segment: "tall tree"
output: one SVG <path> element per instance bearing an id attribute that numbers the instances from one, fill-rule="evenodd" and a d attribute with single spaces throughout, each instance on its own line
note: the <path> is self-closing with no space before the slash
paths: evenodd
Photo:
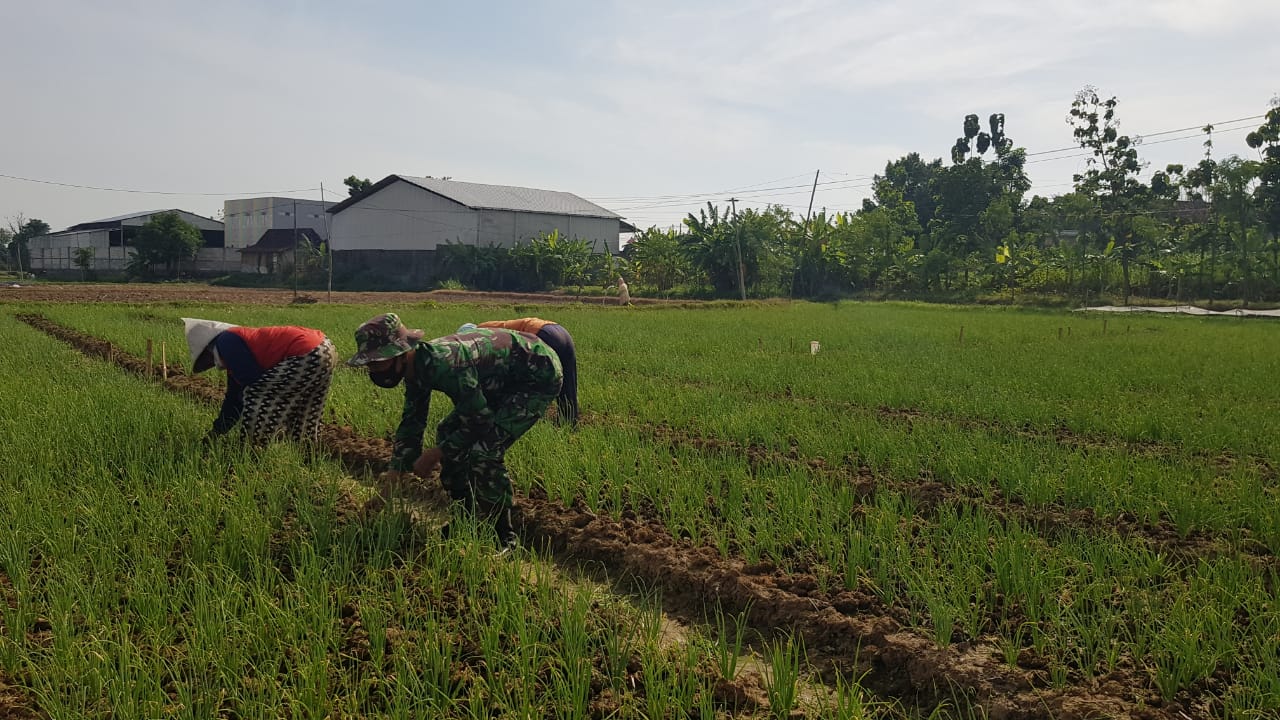
<path id="1" fill-rule="evenodd" d="M 21 213 L 10 219 L 9 228 L 11 238 L 9 244 L 9 253 L 11 260 L 19 270 L 30 271 L 30 263 L 29 240 L 49 233 L 51 229 L 48 223 L 42 220 L 34 218 L 28 219 Z"/>
<path id="2" fill-rule="evenodd" d="M 1217 164 L 1215 181 L 1212 187 L 1213 199 L 1213 213 L 1219 223 L 1235 254 L 1236 268 L 1241 280 L 1241 298 L 1246 306 L 1249 302 L 1253 283 L 1253 268 L 1259 231 L 1256 220 L 1257 210 L 1253 195 L 1253 188 L 1259 176 L 1260 163 L 1232 155 Z"/>
<path id="3" fill-rule="evenodd" d="M 134 256 L 128 265 L 130 273 L 148 275 L 160 266 L 178 273 L 182 260 L 193 258 L 203 244 L 203 239 L 198 228 L 183 220 L 179 214 L 171 211 L 154 215 L 143 225 L 133 242 Z"/>
<path id="4" fill-rule="evenodd" d="M 356 196 L 366 191 L 372 187 L 373 182 L 367 178 L 361 179 L 354 175 L 350 175 L 342 181 L 348 188 L 349 196 Z"/>
<path id="5" fill-rule="evenodd" d="M 1258 184 L 1254 191 L 1254 200 L 1263 224 L 1268 234 L 1267 246 L 1272 256 L 1272 282 L 1280 287 L 1280 97 L 1272 100 L 1272 106 L 1266 114 L 1264 123 L 1255 131 L 1248 134 L 1246 141 L 1249 147 L 1259 151 Z"/>
<path id="6" fill-rule="evenodd" d="M 3 256 L 6 263 L 6 268 L 9 261 L 10 248 L 10 244 L 13 238 L 13 232 L 7 228 L 0 228 L 0 246 L 3 250 Z"/>
<path id="7" fill-rule="evenodd" d="M 1115 95 L 1104 101 L 1093 86 L 1086 86 L 1076 94 L 1067 119 L 1077 143 L 1091 153 L 1085 173 L 1073 175 L 1077 191 L 1094 199 L 1101 211 L 1104 231 L 1108 234 L 1108 244 L 1113 243 L 1122 268 L 1124 304 L 1128 304 L 1132 290 L 1131 267 L 1142 253 L 1141 240 L 1132 220 L 1135 213 L 1145 210 L 1144 203 L 1150 196 L 1150 189 L 1139 180 L 1142 165 L 1139 160 L 1136 142 L 1127 135 L 1121 135 L 1115 108 L 1118 104 Z"/>
<path id="8" fill-rule="evenodd" d="M 636 277 L 640 282 L 654 286 L 661 293 L 665 293 L 688 277 L 690 269 L 688 261 L 680 250 L 679 234 L 674 229 L 662 230 L 652 227 L 634 236 L 624 250 L 624 255 L 632 261 L 633 271 Z"/>
<path id="9" fill-rule="evenodd" d="M 874 176 L 874 193 L 875 205 L 882 206 L 894 202 L 903 202 L 910 203 L 916 212 L 916 226 L 921 229 L 927 228 L 934 215 L 936 202 L 932 187 L 933 178 L 942 170 L 942 159 L 925 162 L 918 153 L 910 153 L 898 160 L 888 163 L 883 176 Z"/>

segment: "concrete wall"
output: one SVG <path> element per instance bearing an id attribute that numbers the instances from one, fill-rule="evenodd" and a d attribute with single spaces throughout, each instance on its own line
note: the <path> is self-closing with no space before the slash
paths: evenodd
<path id="1" fill-rule="evenodd" d="M 335 251 L 374 250 L 418 251 L 435 249 L 438 245 L 454 242 L 475 243 L 478 238 L 477 214 L 468 208 L 404 181 L 399 181 L 331 216 L 332 247 Z"/>
<path id="2" fill-rule="evenodd" d="M 435 250 L 363 250 L 334 251 L 334 274 L 345 282 L 357 281 L 358 286 L 387 289 L 428 290 L 439 278 Z"/>
<path id="3" fill-rule="evenodd" d="M 334 215 L 331 222 L 332 244 L 335 251 L 371 250 L 434 250 L 441 245 L 452 243 L 486 246 L 508 247 L 557 230 L 567 238 L 582 238 L 596 243 L 596 252 L 619 252 L 619 223 L 616 219 L 496 210 L 472 210 L 414 185 L 399 181 Z"/>
<path id="4" fill-rule="evenodd" d="M 278 228 L 292 229 L 294 221 L 293 214 L 296 206 L 298 228 L 311 228 L 324 240 L 329 239 L 325 216 L 325 210 L 337 203 L 274 197 L 265 197 L 224 201 L 224 217 L 227 248 L 242 248 L 255 244 L 267 230 Z"/>
<path id="5" fill-rule="evenodd" d="M 75 248 L 80 247 L 94 247 L 94 256 L 89 269 L 99 273 L 122 273 L 134 253 L 132 248 L 109 247 L 104 244 L 87 243 L 75 246 L 65 245 L 57 247 L 31 247 L 31 272 L 52 272 L 61 274 L 82 272 L 75 264 Z M 181 268 L 182 274 L 209 275 L 219 275 L 240 270 L 241 260 L 239 249 L 226 248 L 202 248 L 197 254 L 195 261 L 183 261 Z M 101 233 L 105 242 L 106 230 L 84 231 L 85 234 Z"/>
<path id="6" fill-rule="evenodd" d="M 510 223 L 510 239 L 501 244 L 509 247 L 518 242 L 524 242 L 558 230 L 560 235 L 568 239 L 580 238 L 594 244 L 594 251 L 615 253 L 619 251 L 619 223 L 617 219 L 502 211 L 482 211 L 482 223 L 485 216 L 491 214 L 501 214 L 511 216 L 504 224 Z"/>
<path id="7" fill-rule="evenodd" d="M 181 210 L 174 210 L 170 211 L 161 211 L 154 214 L 161 214 L 165 212 L 175 212 L 186 222 L 201 230 L 222 231 L 224 227 L 222 222 Z M 140 227 L 148 223 L 153 215 L 142 215 L 121 221 L 122 225 L 130 227 Z"/>

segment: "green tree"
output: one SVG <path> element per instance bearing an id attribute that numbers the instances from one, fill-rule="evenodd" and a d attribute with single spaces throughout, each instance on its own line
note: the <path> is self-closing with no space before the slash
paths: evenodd
<path id="1" fill-rule="evenodd" d="M 650 228 L 636 235 L 625 248 L 623 254 L 631 260 L 634 276 L 641 283 L 654 286 L 660 293 L 665 293 L 675 286 L 687 280 L 691 270 L 688 260 L 681 252 L 679 234 L 675 229 L 661 230 L 656 227 Z"/>
<path id="2" fill-rule="evenodd" d="M 737 290 L 738 274 L 736 240 L 732 233 L 733 227 L 727 217 L 722 217 L 720 208 L 709 202 L 706 209 L 701 209 L 696 217 L 690 212 L 684 220 L 685 230 L 679 237 L 681 250 L 693 268 L 697 269 L 718 295 L 728 295 Z"/>
<path id="3" fill-rule="evenodd" d="M 1233 155 L 1218 163 L 1211 191 L 1213 198 L 1213 214 L 1219 221 L 1225 237 L 1229 239 L 1235 256 L 1236 271 L 1241 279 L 1241 298 L 1246 306 L 1252 293 L 1253 267 L 1260 233 L 1257 221 L 1257 206 L 1254 199 L 1253 188 L 1259 176 L 1261 164 L 1255 161 L 1245 160 Z"/>
<path id="4" fill-rule="evenodd" d="M 361 179 L 354 175 L 351 175 L 342 181 L 348 188 L 349 196 L 356 196 L 370 189 L 374 183 L 367 178 Z"/>
<path id="5" fill-rule="evenodd" d="M 739 256 L 744 289 L 758 292 L 765 288 L 775 292 L 784 289 L 789 281 L 790 264 L 781 239 L 789 215 L 783 208 L 773 207 L 766 210 L 745 209 L 735 217 L 710 203 L 696 217 L 691 213 L 684 219 L 685 231 L 679 236 L 681 249 L 692 266 L 701 273 L 717 295 L 730 296 L 739 294 Z"/>
<path id="6" fill-rule="evenodd" d="M 131 275 L 151 275 L 159 266 L 178 273 L 182 259 L 193 259 L 204 242 L 199 229 L 183 220 L 179 214 L 171 211 L 154 215 L 140 229 L 133 243 L 134 255 L 126 268 Z"/>
<path id="7" fill-rule="evenodd" d="M 510 266 L 509 253 L 508 249 L 492 244 L 481 246 L 467 244 L 460 242 L 451 242 L 439 246 L 436 251 L 440 266 L 440 275 L 444 278 L 456 280 L 469 288 L 488 290 L 496 290 L 505 289 L 507 271 Z"/>
<path id="8" fill-rule="evenodd" d="M 509 250 L 508 255 L 517 278 L 523 289 L 543 290 L 551 287 L 569 284 L 581 285 L 585 280 L 592 252 L 591 244 L 580 238 L 568 239 L 556 230 L 518 244 Z"/>
<path id="9" fill-rule="evenodd" d="M 1246 142 L 1250 148 L 1257 150 L 1259 154 L 1258 183 L 1253 193 L 1254 201 L 1262 224 L 1268 236 L 1266 245 L 1272 256 L 1272 282 L 1274 287 L 1280 287 L 1280 98 L 1272 100 L 1272 106 L 1266 114 L 1264 123 L 1256 130 L 1247 135 Z"/>
<path id="10" fill-rule="evenodd" d="M 1136 142 L 1126 135 L 1120 135 L 1116 111 L 1117 101 L 1115 96 L 1103 101 L 1093 86 L 1087 86 L 1076 94 L 1066 121 L 1073 127 L 1073 135 L 1080 147 L 1091 152 L 1086 172 L 1073 176 L 1077 191 L 1094 199 L 1101 211 L 1108 244 L 1113 243 L 1121 266 L 1123 278 L 1123 302 L 1127 305 L 1132 292 L 1131 268 L 1144 252 L 1139 236 L 1135 233 L 1133 217 L 1144 210 L 1151 194 L 1150 189 L 1138 179 L 1143 165 L 1139 162 Z"/>
<path id="11" fill-rule="evenodd" d="M 834 218 L 823 249 L 826 260 L 840 269 L 845 285 L 854 289 L 897 289 L 905 283 L 912 270 L 912 259 L 915 252 L 914 240 L 920 230 L 912 203 L 904 200 L 896 190 L 885 188 L 879 195 L 884 204 L 854 213 L 842 213 Z"/>
<path id="12" fill-rule="evenodd" d="M 874 176 L 874 204 L 864 210 L 890 203 L 910 203 L 916 212 L 916 224 L 920 229 L 928 228 L 935 214 L 936 197 L 933 191 L 934 178 L 942 169 L 942 159 L 925 162 L 918 153 L 910 153 L 898 160 L 888 163 L 883 176 Z"/>
<path id="13" fill-rule="evenodd" d="M 48 223 L 36 218 L 28 219 L 20 213 L 10 220 L 9 227 L 11 238 L 9 244 L 9 256 L 19 271 L 29 271 L 31 266 L 30 259 L 29 240 L 49 233 L 51 229 Z"/>
<path id="14" fill-rule="evenodd" d="M 0 228 L 0 246 L 3 250 L 3 258 L 6 269 L 10 267 L 12 263 L 11 253 L 17 248 L 11 248 L 11 244 L 13 239 L 13 232 L 7 228 Z"/>
<path id="15" fill-rule="evenodd" d="M 73 259 L 74 263 L 81 271 L 82 280 L 86 280 L 92 268 L 95 257 L 95 248 L 91 246 L 87 247 L 77 247 L 73 253 Z"/>
<path id="16" fill-rule="evenodd" d="M 997 155 L 1013 150 L 1013 141 L 1004 135 L 1005 116 L 1001 113 L 994 113 L 989 118 L 990 133 L 980 130 L 979 115 L 971 114 L 966 116 L 963 125 L 964 135 L 956 140 L 951 152 L 953 164 L 961 164 L 966 161 L 966 156 L 974 152 L 980 155 L 985 154 L 989 148 L 994 147 Z"/>

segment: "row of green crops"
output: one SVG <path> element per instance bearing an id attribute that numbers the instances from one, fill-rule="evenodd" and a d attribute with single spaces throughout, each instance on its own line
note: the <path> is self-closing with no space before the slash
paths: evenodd
<path id="1" fill-rule="evenodd" d="M 713 690 L 741 639 L 692 636 L 686 643 L 666 640 L 656 603 L 625 604 L 588 585 L 564 583 L 541 562 L 494 560 L 489 539 L 465 533 L 445 544 L 408 526 L 400 513 L 354 514 L 350 492 L 364 493 L 339 467 L 280 444 L 261 450 L 195 443 L 209 421 L 211 410 L 76 352 L 5 314 L 0 316 L 0 468 L 0 675 L 30 694 L 42 714 L 55 718 L 104 717 L 255 718 L 587 717 L 594 711 L 620 718 L 711 716 L 728 710 Z M 784 642 L 770 654 L 776 669 L 766 687 L 780 716 L 794 705 L 804 657 Z M 854 685 L 819 700 L 823 717 L 865 718 L 889 714 Z"/>
<path id="2" fill-rule="evenodd" d="M 1038 422 L 1039 405 L 1070 405 L 1066 398 L 1052 398 L 1059 371 L 1053 364 L 1061 354 L 1056 338 L 1020 363 L 1020 377 L 1010 384 L 1046 388 L 988 421 L 975 409 L 966 415 L 953 408 L 903 417 L 885 416 L 876 409 L 894 403 L 855 398 L 889 386 L 886 398 L 912 390 L 903 407 L 927 407 L 926 397 L 946 394 L 945 381 L 925 372 L 914 382 L 905 376 L 898 356 L 860 360 L 824 345 L 819 355 L 781 355 L 744 340 L 742 311 L 763 313 L 752 325 L 770 321 L 791 327 L 812 324 L 816 315 L 836 337 L 857 333 L 871 311 L 853 304 L 843 326 L 835 323 L 828 306 L 798 305 L 789 323 L 773 317 L 785 311 L 774 307 L 751 311 L 668 310 L 631 313 L 595 311 L 570 327 L 578 338 L 584 408 L 607 423 L 663 421 L 721 438 L 834 461 L 850 458 L 907 483 L 924 475 L 959 487 L 996 490 L 1036 507 L 1050 503 L 1091 510 L 1103 518 L 1126 512 L 1149 524 L 1167 518 L 1181 533 L 1204 532 L 1221 535 L 1245 530 L 1275 553 L 1280 550 L 1280 503 L 1256 503 L 1255 498 L 1276 496 L 1275 441 L 1280 392 L 1267 378 L 1276 360 L 1248 365 L 1232 354 L 1199 368 L 1202 378 L 1231 375 L 1242 388 L 1252 383 L 1250 394 L 1222 410 L 1175 385 L 1114 410 L 1096 409 L 1083 441 L 1062 443 L 1053 431 L 1034 431 L 1035 425 L 1067 425 L 1054 419 Z M 367 307 L 94 309 L 49 307 L 48 316 L 109 339 L 140 355 L 150 337 L 157 359 L 163 341 L 173 362 L 188 362 L 177 317 L 184 313 L 226 316 L 247 324 L 298 322 L 326 329 L 345 356 L 353 350 L 349 329 L 369 315 Z M 375 388 L 357 371 L 342 370 L 335 379 L 330 418 L 371 436 L 384 436 L 394 427 L 401 396 Z M 1186 335 L 1177 322 L 1192 324 L 1202 333 L 1197 346 L 1247 347 L 1246 359 L 1280 347 L 1268 334 L 1271 324 L 1158 317 L 1159 334 L 1140 327 L 1149 337 Z M 1148 445 L 1157 435 L 1099 434 L 1118 426 L 1155 425 L 1146 408 L 1176 405 L 1188 421 L 1187 433 L 1225 425 L 1230 443 Z M 409 322 L 443 333 L 486 309 L 421 307 L 400 310 Z M 1032 335 L 1034 326 L 1049 331 L 1076 317 L 977 311 L 958 320 L 980 327 L 996 316 Z M 947 366 L 953 375 L 980 372 L 1026 344 L 1021 339 L 973 358 L 959 357 Z M 920 309 L 875 306 L 882 325 L 911 327 L 922 322 Z M 1182 340 L 1143 352 L 1182 366 Z M 1135 368 L 1127 385 L 1153 384 L 1145 369 Z M 957 311 L 938 310 L 936 324 L 957 322 Z M 807 373 L 805 381 L 769 379 L 781 373 Z M 448 399 L 438 398 L 432 412 L 436 418 L 448 411 Z M 1071 392 L 1084 393 L 1090 381 L 1082 372 Z M 895 382 L 870 383 L 864 378 L 895 374 Z M 555 308 L 555 317 L 592 310 Z M 699 357 L 705 359 L 703 375 L 692 372 Z M 1256 433 L 1264 437 L 1246 446 L 1240 440 Z"/>
<path id="3" fill-rule="evenodd" d="M 651 308 L 418 306 L 375 308 L 356 306 L 137 306 L 90 317 L 106 331 L 116 330 L 140 355 L 147 337 L 166 342 L 175 354 L 183 347 L 179 315 L 205 315 L 245 324 L 304 322 L 328 332 L 345 354 L 353 350 L 353 329 L 377 310 L 397 310 L 409 326 L 425 328 L 429 336 L 447 334 L 464 322 L 541 313 L 569 327 L 579 346 L 588 392 L 619 371 L 663 381 L 696 381 L 769 397 L 786 392 L 819 401 L 910 408 L 936 414 L 1103 434 L 1122 440 L 1165 441 L 1193 450 L 1249 452 L 1280 462 L 1280 390 L 1272 380 L 1280 370 L 1275 324 L 1269 321 L 1169 316 L 1103 317 L 1070 313 L 904 305 L 843 303 L 777 305 L 717 310 Z M 84 306 L 47 307 L 50 315 L 72 324 Z M 809 355 L 809 341 L 820 340 L 820 353 Z"/>
<path id="4" fill-rule="evenodd" d="M 325 329 L 346 356 L 353 350 L 350 330 L 374 312 L 390 308 L 430 334 L 444 334 L 462 322 L 541 313 L 566 324 L 577 340 L 587 423 L 577 434 L 540 424 L 510 456 L 518 493 L 536 482 L 562 501 L 580 499 L 600 513 L 652 506 L 672 531 L 746 557 L 816 574 L 827 587 L 861 587 L 902 608 L 941 643 L 995 636 L 1011 663 L 1028 647 L 1048 660 L 1052 682 L 1062 685 L 1124 667 L 1136 670 L 1166 699 L 1184 691 L 1211 692 L 1225 718 L 1280 710 L 1280 609 L 1275 598 L 1276 564 L 1243 552 L 1261 542 L 1273 556 L 1280 547 L 1280 509 L 1275 472 L 1280 389 L 1274 382 L 1280 329 L 1266 322 L 1162 317 L 1103 319 L 1064 314 L 841 303 L 837 306 L 800 304 L 723 310 L 661 309 L 410 307 L 44 307 L 48 316 L 141 353 L 148 337 L 183 349 L 178 316 L 195 315 L 251 324 L 296 323 Z M 375 389 L 356 372 L 342 371 L 334 382 L 332 417 L 377 437 L 394 428 L 401 395 Z M 1139 537 L 1121 537 L 1106 522 L 1122 513 L 1217 538 L 1216 552 L 1168 557 Z M 925 477 L 994 503 L 1017 503 L 995 515 L 982 504 L 950 503 L 924 511 L 902 490 Z M 1100 521 L 1091 526 L 1041 533 L 1019 518 L 1019 508 L 1093 509 Z M 803 461 L 816 458 L 867 465 L 885 486 L 865 501 L 838 475 L 811 473 Z M 672 441 L 650 430 L 659 421 L 717 444 Z M 757 444 L 786 459 L 752 460 L 739 448 Z M 448 401 L 438 397 L 432 415 L 446 413 Z M 823 344 L 816 357 L 808 351 L 812 338 Z"/>

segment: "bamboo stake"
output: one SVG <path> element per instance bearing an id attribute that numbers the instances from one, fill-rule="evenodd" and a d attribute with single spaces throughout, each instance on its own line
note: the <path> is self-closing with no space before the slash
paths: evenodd
<path id="1" fill-rule="evenodd" d="M 168 373 L 167 368 L 167 354 L 166 343 L 162 340 L 161 347 L 161 357 L 162 379 L 167 380 Z"/>

